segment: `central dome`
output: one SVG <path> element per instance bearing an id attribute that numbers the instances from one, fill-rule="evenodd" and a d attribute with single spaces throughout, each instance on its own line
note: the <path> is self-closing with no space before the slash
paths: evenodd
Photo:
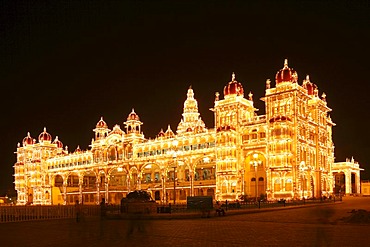
<path id="1" fill-rule="evenodd" d="M 297 83 L 298 79 L 298 75 L 296 71 L 293 69 L 288 67 L 288 61 L 289 60 L 285 59 L 284 64 L 284 68 L 278 71 L 275 78 L 277 84 L 284 82 L 292 82 Z"/>
<path id="2" fill-rule="evenodd" d="M 46 128 L 44 128 L 44 131 L 40 134 L 38 138 L 39 142 L 43 142 L 46 141 L 51 142 L 52 138 L 50 134 L 46 132 Z"/>
<path id="3" fill-rule="evenodd" d="M 244 96 L 244 90 L 241 84 L 235 80 L 235 73 L 232 74 L 232 79 L 224 88 L 224 96 L 231 95 L 237 94 L 235 95 L 239 96 Z"/>

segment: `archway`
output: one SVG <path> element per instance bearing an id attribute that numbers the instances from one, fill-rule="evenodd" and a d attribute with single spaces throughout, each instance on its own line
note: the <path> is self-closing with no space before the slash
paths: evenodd
<path id="1" fill-rule="evenodd" d="M 62 176 L 58 174 L 58 175 L 55 176 L 54 181 L 54 186 L 57 187 L 62 187 L 63 185 L 63 178 Z"/>
<path id="2" fill-rule="evenodd" d="M 334 193 L 338 195 L 344 195 L 346 190 L 345 186 L 346 182 L 345 175 L 343 172 L 338 172 L 340 173 L 335 173 L 334 176 L 335 184 L 334 189 Z"/>

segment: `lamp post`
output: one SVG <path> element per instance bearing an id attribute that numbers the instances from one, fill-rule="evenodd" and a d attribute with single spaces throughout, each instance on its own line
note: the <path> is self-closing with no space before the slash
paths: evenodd
<path id="1" fill-rule="evenodd" d="M 257 203 L 258 194 L 258 190 L 257 185 L 258 187 L 257 178 L 257 170 L 258 164 L 259 166 L 262 162 L 258 159 L 258 155 L 259 154 L 255 153 L 251 156 L 254 158 L 250 161 L 250 165 L 254 166 L 255 172 L 255 199 Z"/>
<path id="2" fill-rule="evenodd" d="M 174 181 L 173 187 L 174 185 L 173 195 L 174 199 L 173 200 L 173 204 L 177 203 L 176 202 L 176 175 L 177 159 L 177 151 L 178 141 L 176 140 L 174 140 L 172 144 L 173 148 L 172 152 L 173 164 L 172 168 L 174 169 L 173 172 L 174 172 L 173 177 L 173 183 Z"/>

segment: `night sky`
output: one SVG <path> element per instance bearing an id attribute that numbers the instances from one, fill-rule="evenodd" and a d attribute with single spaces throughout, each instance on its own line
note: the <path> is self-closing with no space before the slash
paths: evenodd
<path id="1" fill-rule="evenodd" d="M 325 91 L 333 122 L 337 124 L 333 129 L 336 161 L 342 161 L 353 156 L 366 171 L 361 173 L 362 179 L 370 179 L 369 83 L 370 53 L 370 5 L 368 1 L 296 1 L 257 2 L 245 1 L 129 1 L 114 2 L 106 1 L 54 1 L 28 2 L 0 1 L 0 103 L 2 140 L 0 144 L 0 196 L 13 187 L 13 166 L 16 161 L 15 151 L 18 143 L 30 132 L 32 137 L 37 139 L 45 126 L 52 137 L 57 136 L 72 152 L 79 146 L 85 151 L 94 136 L 93 130 L 102 115 L 111 130 L 116 123 L 122 127 L 133 107 L 144 124 L 142 128 L 146 138 L 154 138 L 162 128 L 166 130 L 169 123 L 175 131 L 180 120 L 187 90 L 192 85 L 201 116 L 208 128 L 214 127 L 213 114 L 209 109 L 213 106 L 215 92 L 223 93 L 223 88 L 231 79 L 231 73 L 235 72 L 237 80 L 242 83 L 246 96 L 250 90 L 254 95 L 254 101 L 260 115 L 265 113 L 264 104 L 260 99 L 264 94 L 266 78 L 274 81 L 276 72 L 283 67 L 284 58 L 288 58 L 290 66 L 298 72 L 299 84 L 308 73 L 312 82 L 319 86 L 319 96 Z"/>

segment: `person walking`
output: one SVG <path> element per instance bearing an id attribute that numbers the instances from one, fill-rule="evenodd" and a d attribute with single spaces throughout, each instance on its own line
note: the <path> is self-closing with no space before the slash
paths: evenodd
<path id="1" fill-rule="evenodd" d="M 76 221 L 77 223 L 80 222 L 81 218 L 81 206 L 78 199 L 77 201 L 76 199 L 75 204 L 75 209 Z"/>

